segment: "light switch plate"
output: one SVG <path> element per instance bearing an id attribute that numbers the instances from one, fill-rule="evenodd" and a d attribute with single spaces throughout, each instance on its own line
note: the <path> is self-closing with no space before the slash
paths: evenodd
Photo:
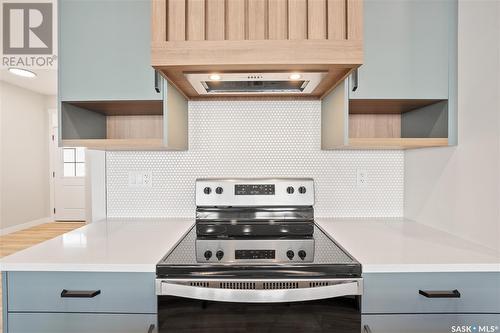
<path id="1" fill-rule="evenodd" d="M 128 176 L 128 187 L 131 188 L 150 188 L 152 185 L 152 172 L 150 171 L 129 171 Z"/>

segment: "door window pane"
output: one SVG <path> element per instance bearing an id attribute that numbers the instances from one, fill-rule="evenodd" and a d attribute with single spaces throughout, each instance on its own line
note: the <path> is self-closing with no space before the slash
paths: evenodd
<path id="1" fill-rule="evenodd" d="M 76 177 L 84 177 L 85 175 L 85 164 L 83 163 L 76 163 Z"/>
<path id="2" fill-rule="evenodd" d="M 64 163 L 64 177 L 74 177 L 76 176 L 75 163 Z"/>
<path id="3" fill-rule="evenodd" d="M 64 177 L 85 177 L 85 148 L 79 147 L 74 148 L 72 147 L 64 147 L 63 150 L 63 173 Z"/>
<path id="4" fill-rule="evenodd" d="M 73 162 L 77 161 L 76 160 L 76 149 L 74 148 L 64 148 L 63 151 L 64 152 L 63 159 L 64 163 Z"/>

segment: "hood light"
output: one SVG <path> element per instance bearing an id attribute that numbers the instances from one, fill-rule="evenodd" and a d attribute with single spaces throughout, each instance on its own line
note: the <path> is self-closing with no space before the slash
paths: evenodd
<path id="1" fill-rule="evenodd" d="M 8 70 L 9 72 L 18 76 L 26 77 L 29 78 L 33 78 L 37 76 L 35 73 L 25 69 L 17 68 L 8 68 Z"/>
<path id="2" fill-rule="evenodd" d="M 221 76 L 218 74 L 211 74 L 209 77 L 209 79 L 213 81 L 217 81 L 221 80 Z"/>
<path id="3" fill-rule="evenodd" d="M 290 75 L 289 78 L 291 80 L 297 80 L 301 79 L 301 74 L 295 73 L 294 73 Z"/>

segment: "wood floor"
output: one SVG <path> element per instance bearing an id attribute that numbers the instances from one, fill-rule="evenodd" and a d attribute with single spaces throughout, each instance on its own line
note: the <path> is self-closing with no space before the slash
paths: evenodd
<path id="1" fill-rule="evenodd" d="M 44 224 L 16 232 L 6 235 L 0 237 L 0 258 L 9 255 L 27 248 L 60 235 L 85 225 L 85 222 L 53 222 L 51 223 Z M 2 332 L 2 304 L 0 301 L 0 333 Z M 0 278 L 0 300 L 2 296 L 1 283 L 1 275 Z"/>

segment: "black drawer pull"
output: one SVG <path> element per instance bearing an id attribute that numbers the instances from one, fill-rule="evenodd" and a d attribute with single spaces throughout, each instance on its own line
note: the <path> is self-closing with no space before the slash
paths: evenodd
<path id="1" fill-rule="evenodd" d="M 372 331 L 370 327 L 368 326 L 370 325 L 364 325 L 363 329 L 363 333 L 372 333 Z"/>
<path id="2" fill-rule="evenodd" d="M 419 290 L 419 294 L 428 298 L 460 298 L 461 296 L 460 292 L 459 291 L 455 289 L 456 290 L 446 291 L 433 291 Z"/>
<path id="3" fill-rule="evenodd" d="M 61 297 L 64 298 L 92 298 L 100 294 L 102 290 L 79 291 L 81 290 L 68 290 L 64 289 L 61 293 Z"/>
<path id="4" fill-rule="evenodd" d="M 147 333 L 153 333 L 155 326 L 154 324 L 151 324 L 148 329 Z"/>

